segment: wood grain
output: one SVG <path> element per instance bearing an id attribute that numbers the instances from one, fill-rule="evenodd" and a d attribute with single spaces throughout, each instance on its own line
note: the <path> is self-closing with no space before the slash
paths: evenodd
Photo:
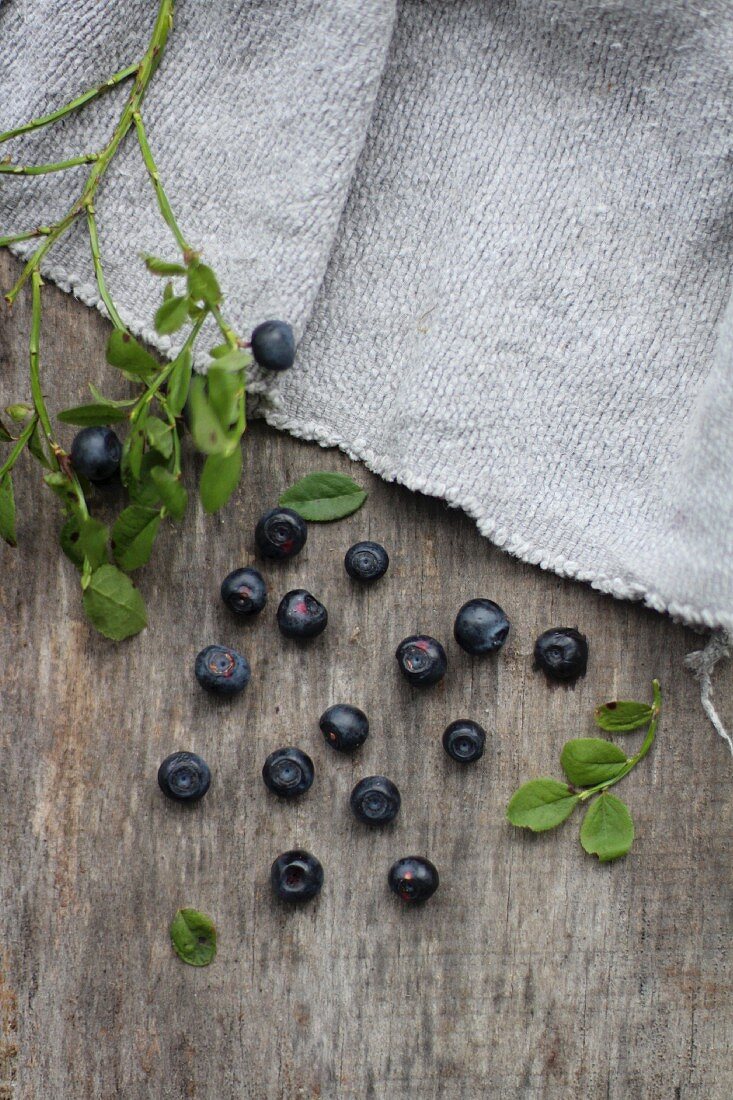
<path id="1" fill-rule="evenodd" d="M 139 582 L 151 609 L 151 625 L 139 638 L 118 646 L 97 637 L 82 617 L 76 574 L 57 548 L 58 508 L 28 460 L 18 480 L 20 548 L 0 550 L 0 604 L 2 611 L 0 822 L 3 849 L 0 957 L 0 1097 L 28 1100 L 113 1098 L 424 1098 L 638 1098 L 727 1100 L 733 1093 L 731 986 L 731 759 L 706 722 L 682 658 L 700 639 L 664 618 L 515 562 L 481 539 L 466 516 L 354 468 L 341 454 L 298 442 L 256 424 L 248 434 L 243 488 L 219 517 L 193 509 L 183 529 L 168 529 Z M 575 820 L 554 834 L 530 837 L 505 824 L 504 805 L 517 784 L 537 774 L 554 774 L 564 738 L 591 732 L 591 708 L 607 696 L 647 697 L 655 675 L 665 690 L 665 713 L 654 752 L 622 785 L 638 831 L 630 857 L 605 867 L 581 852 Z M 339 524 L 311 527 L 307 548 L 293 564 L 265 566 L 271 604 L 254 626 L 235 623 L 217 597 L 224 573 L 253 559 L 254 521 L 296 477 L 318 468 L 353 472 L 372 494 L 362 512 Z M 105 322 L 50 287 L 45 294 L 44 383 L 53 409 L 83 398 L 88 377 L 104 383 Z M 530 665 L 533 640 L 542 629 L 575 624 L 591 639 L 590 673 L 575 689 L 550 689 Z M 460 603 L 485 594 L 505 607 L 514 627 L 497 660 L 471 661 L 452 642 L 452 619 Z M 253 682 L 239 701 L 218 706 L 198 688 L 192 673 L 194 654 L 212 641 L 240 647 L 253 663 Z M 325 864 L 326 886 L 316 903 L 290 910 L 272 899 L 267 878 L 273 856 L 294 844 L 310 848 Z M 399 679 L 392 652 L 401 636 L 417 631 L 433 633 L 447 644 L 450 666 L 445 684 L 419 695 Z M 166 803 L 154 782 L 158 762 L 176 748 L 201 752 L 215 774 L 210 793 L 196 809 Z M 219 927 L 219 957 L 205 971 L 182 966 L 169 947 L 167 923 L 183 903 L 210 912 Z M 265 754 L 284 743 L 306 748 L 316 763 L 316 783 L 297 805 L 283 805 L 265 791 L 259 773 Z M 403 791 L 403 810 L 394 827 L 370 833 L 349 817 L 347 796 L 358 777 L 378 771 L 391 776 Z M 324 600 L 331 614 L 328 632 L 306 647 L 281 639 L 273 613 L 281 593 L 303 584 Z M 441 872 L 441 889 L 426 907 L 410 912 L 388 893 L 385 874 L 394 857 L 429 853 Z M 356 758 L 341 758 L 324 745 L 317 723 L 322 710 L 335 701 L 354 701 L 370 715 L 372 735 Z M 28 303 L 23 298 L 0 328 L 1 404 L 25 398 Z M 479 767 L 462 769 L 443 755 L 438 738 L 449 720 L 473 716 L 490 730 L 489 748 Z M 352 586 L 342 567 L 343 553 L 359 536 L 383 540 L 394 563 L 384 581 L 369 590 Z M 733 682 L 728 668 L 716 678 L 724 718 L 733 721 Z M 0 275 L 6 287 L 18 265 L 2 255 Z"/>

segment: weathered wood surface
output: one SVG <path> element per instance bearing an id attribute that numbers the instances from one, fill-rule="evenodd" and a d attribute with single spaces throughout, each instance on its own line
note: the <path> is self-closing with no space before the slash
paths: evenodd
<path id="1" fill-rule="evenodd" d="M 306 551 L 291 565 L 266 567 L 272 604 L 256 625 L 241 627 L 227 615 L 216 591 L 225 572 L 253 559 L 253 522 L 287 484 L 313 468 L 350 469 L 345 458 L 254 426 L 248 437 L 245 485 L 222 515 L 211 519 L 195 509 L 183 531 L 169 530 L 139 581 L 151 608 L 151 627 L 139 638 L 118 647 L 95 636 L 81 614 L 76 575 L 57 550 L 57 505 L 27 461 L 18 483 L 20 548 L 1 550 L 2 655 L 0 1096 L 24 1100 L 296 1098 L 644 1098 L 726 1100 L 733 1094 L 731 1047 L 731 759 L 701 714 L 697 692 L 681 661 L 700 639 L 663 618 L 517 563 L 487 545 L 464 515 L 355 470 L 372 492 L 364 511 L 336 526 L 312 526 Z M 577 822 L 537 839 L 514 830 L 504 820 L 505 801 L 520 780 L 554 772 L 564 736 L 590 732 L 592 706 L 607 696 L 647 696 L 654 675 L 666 691 L 665 715 L 654 753 L 622 785 L 638 829 L 631 856 L 603 867 L 578 847 Z M 104 321 L 52 289 L 47 292 L 42 358 L 53 407 L 83 397 L 86 378 L 103 378 Z M 530 667 L 533 637 L 550 624 L 577 625 L 591 638 L 589 676 L 574 690 L 551 690 Z M 480 593 L 498 600 L 513 620 L 511 639 L 499 659 L 473 663 L 457 650 L 450 632 L 460 602 Z M 244 649 L 254 666 L 251 687 L 233 705 L 214 705 L 192 678 L 193 656 L 204 644 L 222 641 Z M 288 910 L 271 898 L 267 874 L 275 854 L 297 844 L 312 849 L 325 863 L 326 886 L 316 903 Z M 420 629 L 446 640 L 451 668 L 444 686 L 418 695 L 399 680 L 392 653 L 400 637 Z M 154 781 L 159 760 L 179 747 L 202 752 L 215 772 L 211 792 L 199 807 L 187 810 L 164 801 Z M 300 745 L 314 756 L 318 780 L 297 805 L 283 805 L 265 792 L 259 774 L 265 753 L 284 743 Z M 283 642 L 273 624 L 278 595 L 301 583 L 323 597 L 332 618 L 326 634 L 306 648 Z M 171 953 L 166 926 L 180 904 L 194 904 L 216 918 L 219 956 L 208 970 L 186 968 Z M 356 778 L 379 770 L 397 780 L 404 810 L 393 828 L 368 832 L 350 817 L 346 800 Z M 387 893 L 386 871 L 395 856 L 427 852 L 441 869 L 441 890 L 426 907 L 409 912 Z M 324 745 L 316 723 L 324 707 L 339 700 L 359 703 L 370 715 L 373 733 L 358 757 L 341 759 Z M 0 330 L 1 403 L 23 398 L 28 307 L 23 299 Z M 352 588 L 341 566 L 344 549 L 360 535 L 384 540 L 394 562 L 386 580 L 369 591 Z M 462 771 L 443 755 L 438 735 L 459 715 L 479 718 L 492 735 L 482 764 Z M 730 669 L 717 676 L 723 716 L 733 721 Z M 5 287 L 17 265 L 2 256 L 0 272 Z"/>

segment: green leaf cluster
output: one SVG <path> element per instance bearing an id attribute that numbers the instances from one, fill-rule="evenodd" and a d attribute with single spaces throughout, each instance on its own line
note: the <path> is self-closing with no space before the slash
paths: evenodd
<path id="1" fill-rule="evenodd" d="M 643 745 L 635 755 L 629 756 L 616 744 L 601 738 L 582 738 L 569 740 L 562 749 L 560 761 L 567 783 L 546 777 L 532 780 L 519 787 L 507 805 L 507 819 L 511 824 L 538 832 L 548 831 L 563 823 L 579 805 L 590 801 L 580 829 L 580 842 L 586 852 L 597 856 L 600 862 L 610 862 L 629 852 L 635 835 L 632 817 L 626 805 L 607 790 L 630 772 L 648 752 L 655 738 L 662 703 L 659 685 L 656 679 L 653 683 L 653 701 L 652 705 L 628 701 L 609 702 L 597 708 L 594 715 L 596 722 L 602 729 L 617 732 L 629 732 L 648 725 Z"/>
<path id="2" fill-rule="evenodd" d="M 0 536 L 11 545 L 16 545 L 16 520 L 11 466 L 25 447 L 47 468 L 46 483 L 62 503 L 66 517 L 60 533 L 61 549 L 80 571 L 84 608 L 91 622 L 102 634 L 117 640 L 130 636 L 147 625 L 143 598 L 126 575 L 148 564 L 164 519 L 183 520 L 189 496 L 182 482 L 182 435 L 187 422 L 195 447 L 206 456 L 198 487 L 204 508 L 211 513 L 224 506 L 240 482 L 242 470 L 241 438 L 246 426 L 246 372 L 252 357 L 220 315 L 221 292 L 215 273 L 194 253 L 185 249 L 182 263 L 144 255 L 147 271 L 166 279 L 154 325 L 161 336 L 176 333 L 189 326 L 182 348 L 172 360 L 162 363 L 120 324 L 110 334 L 105 357 L 137 391 L 124 400 L 108 398 L 90 383 L 91 401 L 60 411 L 58 421 L 79 427 L 126 425 L 120 473 L 129 501 L 109 528 L 89 516 L 88 487 L 76 474 L 63 450 L 39 432 L 40 411 L 20 402 L 5 409 L 10 424 L 26 424 L 18 438 L 0 421 L 0 441 L 15 444 L 10 460 L 0 467 Z M 193 349 L 205 319 L 212 315 L 226 341 L 210 348 L 211 364 L 205 376 L 193 374 Z M 39 303 L 34 315 L 34 328 L 40 324 Z"/>

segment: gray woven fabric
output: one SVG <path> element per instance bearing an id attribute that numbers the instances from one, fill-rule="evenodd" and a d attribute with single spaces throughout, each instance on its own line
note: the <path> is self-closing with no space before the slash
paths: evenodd
<path id="1" fill-rule="evenodd" d="M 270 384 L 261 409 L 272 423 L 305 437 L 340 446 L 381 474 L 465 508 L 494 542 L 525 560 L 697 623 L 733 629 L 733 308 L 728 310 L 733 252 L 730 151 L 733 128 L 733 6 L 727 1 L 454 0 L 330 0 L 179 0 L 174 36 L 145 106 L 150 139 L 180 221 L 220 274 L 231 314 L 242 330 L 270 315 L 291 318 L 302 336 L 297 368 Z M 156 6 L 151 0 L 5 0 L 0 6 L 0 129 L 47 110 L 143 52 Z M 133 329 L 150 338 L 151 284 L 134 257 L 139 250 L 173 254 L 151 197 L 137 150 L 131 141 L 99 194 L 102 250 L 112 292 Z M 0 231 L 21 230 L 62 212 L 82 177 L 76 174 L 4 182 L 0 188 Z M 18 161 L 47 160 L 99 147 L 121 102 L 117 92 L 57 128 L 16 143 Z M 90 304 L 97 301 L 81 225 L 48 266 L 48 274 Z"/>

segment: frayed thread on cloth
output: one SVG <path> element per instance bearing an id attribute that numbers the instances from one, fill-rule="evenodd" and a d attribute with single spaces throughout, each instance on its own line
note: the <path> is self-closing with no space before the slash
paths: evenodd
<path id="1" fill-rule="evenodd" d="M 701 703 L 706 714 L 718 734 L 727 744 L 733 756 L 733 741 L 719 717 L 712 700 L 712 674 L 719 660 L 733 656 L 733 637 L 725 629 L 712 634 L 704 649 L 692 652 L 685 657 L 685 666 L 692 671 L 700 685 Z"/>

